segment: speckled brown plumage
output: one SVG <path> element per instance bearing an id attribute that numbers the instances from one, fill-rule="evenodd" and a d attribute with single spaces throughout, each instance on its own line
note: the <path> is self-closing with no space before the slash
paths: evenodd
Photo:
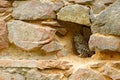
<path id="1" fill-rule="evenodd" d="M 77 52 L 78 53 L 80 57 L 89 57 L 93 55 L 93 52 L 90 51 L 88 45 L 88 44 L 84 39 L 84 38 L 81 33 L 76 33 L 73 38 L 74 43 L 73 43 Z"/>

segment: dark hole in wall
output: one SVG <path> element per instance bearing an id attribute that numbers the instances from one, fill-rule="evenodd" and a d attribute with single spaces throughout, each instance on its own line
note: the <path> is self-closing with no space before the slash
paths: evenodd
<path id="1" fill-rule="evenodd" d="M 62 27 L 66 28 L 68 32 L 68 34 L 72 34 L 70 35 L 71 37 L 72 46 L 73 48 L 72 47 L 73 51 L 75 54 L 80 56 L 81 57 L 85 57 L 83 58 L 87 57 L 91 57 L 94 53 L 95 52 L 92 52 L 89 50 L 88 43 L 91 33 L 92 35 L 90 27 L 78 24 L 70 22 L 58 21 Z"/>

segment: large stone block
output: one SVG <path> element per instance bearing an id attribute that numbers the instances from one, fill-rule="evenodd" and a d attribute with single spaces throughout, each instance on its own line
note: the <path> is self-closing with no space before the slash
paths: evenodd
<path id="1" fill-rule="evenodd" d="M 64 70 L 68 70 L 74 65 L 70 65 L 72 64 L 68 61 L 67 61 L 63 60 L 65 61 L 59 60 L 19 60 L 5 59 L 1 59 L 0 62 L 0 67 L 4 67 L 8 68 L 12 67 L 17 68 L 36 68 L 44 70 L 45 69 L 57 69 Z"/>
<path id="2" fill-rule="evenodd" d="M 23 75 L 17 74 L 11 74 L 6 72 L 2 72 L 1 70 L 0 75 L 0 80 L 25 80 L 25 77 L 21 76 Z"/>
<path id="3" fill-rule="evenodd" d="M 64 75 L 62 74 L 55 73 L 57 74 L 53 73 L 43 73 L 33 69 L 33 70 L 28 71 L 26 75 L 26 80 L 62 80 L 62 79 Z"/>
<path id="4" fill-rule="evenodd" d="M 53 9 L 53 6 L 49 5 L 51 4 L 46 3 L 42 3 L 38 0 L 31 0 L 27 1 L 15 1 L 13 4 L 13 8 L 14 6 L 12 15 L 15 19 L 26 20 L 32 20 L 43 19 L 56 18 L 56 16 Z"/>
<path id="5" fill-rule="evenodd" d="M 120 38 L 119 37 L 111 36 L 107 36 L 99 34 L 94 34 L 92 35 L 91 36 L 89 42 L 89 46 L 90 50 L 95 51 L 95 49 L 97 49 L 101 51 L 108 50 L 112 51 L 116 51 L 120 52 L 120 44 L 119 46 L 120 42 Z"/>
<path id="6" fill-rule="evenodd" d="M 108 66 L 104 66 L 104 72 L 103 73 L 104 75 L 109 77 L 113 80 L 119 80 L 120 78 L 120 71 L 112 67 Z"/>
<path id="7" fill-rule="evenodd" d="M 62 8 L 57 14 L 57 18 L 60 20 L 72 22 L 84 25 L 89 26 L 90 26 L 89 12 L 89 8 L 88 7 L 76 4 L 74 5 L 69 5 Z"/>
<path id="8" fill-rule="evenodd" d="M 117 0 L 116 2 L 111 5 L 98 15 L 94 21 L 91 28 L 92 32 L 95 33 L 107 34 L 120 36 L 120 30 L 119 32 L 120 28 L 120 22 L 119 24 L 120 18 L 120 12 L 119 14 L 120 10 L 120 0 Z"/>
<path id="9" fill-rule="evenodd" d="M 106 80 L 104 76 L 99 73 L 93 71 L 89 69 L 85 69 L 79 68 L 81 69 L 78 69 L 75 73 L 70 76 L 69 80 Z"/>
<path id="10" fill-rule="evenodd" d="M 10 42 L 15 44 L 17 46 L 25 50 L 32 50 L 34 48 L 39 47 L 44 44 L 51 42 L 54 38 L 56 30 L 52 28 L 48 27 L 44 27 L 37 25 L 32 24 L 17 20 L 13 20 L 13 21 L 7 23 L 7 26 L 9 34 L 8 37 L 9 35 L 9 40 Z"/>

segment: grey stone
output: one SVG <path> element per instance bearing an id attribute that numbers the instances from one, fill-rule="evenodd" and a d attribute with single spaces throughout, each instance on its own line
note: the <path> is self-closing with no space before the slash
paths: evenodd
<path id="1" fill-rule="evenodd" d="M 14 1 L 13 6 L 13 8 L 14 6 L 12 15 L 15 19 L 26 20 L 32 20 L 43 19 L 56 18 L 55 11 L 54 13 L 53 6 L 49 5 L 51 4 L 46 3 L 42 3 L 38 0 L 30 0 L 28 1 Z"/>
<path id="2" fill-rule="evenodd" d="M 109 66 L 104 66 L 104 72 L 103 73 L 104 75 L 109 77 L 113 80 L 119 80 L 120 78 L 120 71 L 119 70 Z"/>
<path id="3" fill-rule="evenodd" d="M 91 51 L 96 51 L 94 50 L 99 49 L 101 51 L 108 50 L 112 51 L 116 51 L 120 52 L 120 44 L 119 46 L 120 42 L 120 38 L 115 36 L 107 36 L 100 34 L 95 34 L 91 35 L 89 42 L 89 47 Z"/>
<path id="4" fill-rule="evenodd" d="M 47 52 L 52 52 L 61 50 L 64 46 L 58 42 L 57 41 L 53 41 L 48 44 L 44 45 L 41 49 Z"/>
<path id="5" fill-rule="evenodd" d="M 116 2 L 111 5 L 98 15 L 94 21 L 92 25 L 91 29 L 93 33 L 99 33 L 109 35 L 107 34 L 111 35 L 115 35 L 120 36 L 120 30 L 119 32 L 120 28 L 120 22 L 119 24 L 120 19 L 120 12 L 119 14 L 120 10 L 120 0 L 117 0 Z"/>
<path id="6" fill-rule="evenodd" d="M 62 8 L 57 14 L 57 19 L 64 21 L 67 21 L 76 23 L 88 26 L 90 26 L 89 12 L 89 8 L 88 7 L 76 4 L 74 5 L 69 5 Z"/>
<path id="7" fill-rule="evenodd" d="M 54 38 L 56 30 L 52 28 L 48 27 L 43 26 L 45 27 L 43 27 L 38 25 L 32 24 L 17 20 L 13 20 L 13 21 L 7 23 L 8 33 L 9 31 L 8 37 L 9 35 L 9 40 L 10 42 L 15 44 L 17 46 L 25 50 L 32 50 L 34 48 L 39 47 L 44 44 L 51 42 Z"/>
<path id="8" fill-rule="evenodd" d="M 81 68 L 79 69 L 74 73 L 70 76 L 69 80 L 106 80 L 104 76 L 99 73 L 93 71 L 89 69 L 83 69 Z"/>
<path id="9" fill-rule="evenodd" d="M 0 80 L 25 80 L 25 77 L 21 76 L 23 75 L 17 74 L 12 74 L 5 72 L 0 72 Z"/>
<path id="10" fill-rule="evenodd" d="M 29 71 L 28 72 L 26 75 L 26 80 L 62 80 L 62 79 L 64 75 L 63 74 L 59 74 L 49 73 L 50 74 L 46 73 L 47 74 L 37 71 L 39 70 L 35 70 L 33 69 Z"/>

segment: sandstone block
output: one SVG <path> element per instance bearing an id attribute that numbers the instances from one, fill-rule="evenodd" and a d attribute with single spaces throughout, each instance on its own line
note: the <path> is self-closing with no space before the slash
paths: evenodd
<path id="1" fill-rule="evenodd" d="M 88 26 L 90 26 L 89 13 L 89 8 L 88 7 L 76 4 L 74 5 L 69 5 L 62 8 L 57 14 L 57 19 L 65 21 L 73 22 L 76 23 Z"/>
<path id="2" fill-rule="evenodd" d="M 108 66 L 106 66 L 105 65 L 103 74 L 109 77 L 113 80 L 119 80 L 120 78 L 120 71 Z"/>
<path id="3" fill-rule="evenodd" d="M 38 0 L 31 0 L 27 1 L 15 1 L 13 4 L 13 8 L 14 6 L 12 15 L 15 19 L 26 20 L 32 20 L 43 19 L 56 18 L 56 16 L 54 12 L 53 8 L 50 4 L 46 3 L 42 3 Z"/>
<path id="4" fill-rule="evenodd" d="M 9 40 L 10 42 L 15 44 L 17 46 L 25 50 L 32 50 L 34 48 L 39 47 L 44 44 L 51 42 L 54 38 L 56 30 L 52 28 L 48 27 L 44 27 L 37 25 L 32 24 L 17 20 L 13 20 L 13 21 L 7 23 L 7 26 L 9 34 L 8 37 L 9 35 Z"/>
<path id="5" fill-rule="evenodd" d="M 99 34 L 94 34 L 92 35 L 91 36 L 89 42 L 89 46 L 90 50 L 95 51 L 95 49 L 99 49 L 101 51 L 108 50 L 112 51 L 116 51 L 120 52 L 120 44 L 119 46 L 120 42 L 120 38 L 119 37 L 111 36 L 107 36 Z"/>
<path id="6" fill-rule="evenodd" d="M 41 49 L 47 52 L 52 52 L 61 50 L 64 46 L 58 42 L 57 41 L 53 41 L 48 44 L 44 45 Z"/>
<path id="7" fill-rule="evenodd" d="M 93 71 L 89 69 L 78 69 L 75 73 L 70 76 L 69 80 L 106 80 L 104 76 L 99 73 Z"/>
<path id="8" fill-rule="evenodd" d="M 95 33 L 107 34 L 120 36 L 120 30 L 119 32 L 120 28 L 120 22 L 119 24 L 120 18 L 120 12 L 119 14 L 120 8 L 120 0 L 117 0 L 116 2 L 111 5 L 99 14 L 95 19 L 91 27 L 92 32 Z"/>
<path id="9" fill-rule="evenodd" d="M 62 80 L 62 79 L 64 75 L 62 74 L 58 74 L 56 73 L 57 74 L 52 73 L 54 74 L 50 73 L 48 74 L 49 73 L 44 73 L 40 72 L 37 70 L 33 70 L 35 69 L 28 71 L 26 75 L 26 80 Z"/>
<path id="10" fill-rule="evenodd" d="M 22 75 L 18 74 L 12 74 L 5 72 L 0 72 L 0 80 L 25 80 L 25 79 Z"/>
<path id="11" fill-rule="evenodd" d="M 6 67 L 10 68 L 8 67 L 21 68 L 37 68 L 42 70 L 45 69 L 59 69 L 64 70 L 68 70 L 73 66 L 69 63 L 71 62 L 66 61 L 56 60 L 17 60 L 7 59 L 4 59 L 0 60 L 0 67 Z"/>

